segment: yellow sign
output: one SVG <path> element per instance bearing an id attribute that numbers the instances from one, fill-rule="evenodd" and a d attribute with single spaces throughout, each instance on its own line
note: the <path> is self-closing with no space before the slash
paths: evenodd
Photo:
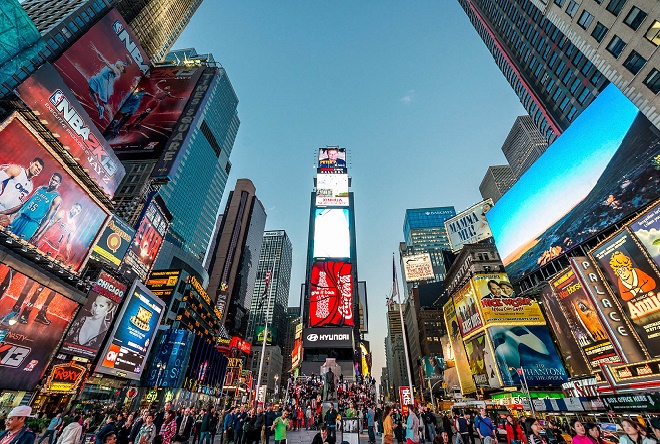
<path id="1" fill-rule="evenodd" d="M 538 302 L 535 298 L 517 296 L 505 273 L 491 273 L 489 274 L 477 274 L 472 279 L 472 284 L 477 294 L 483 318 L 483 322 L 486 327 L 492 325 L 545 325 L 545 321 Z"/>
<path id="2" fill-rule="evenodd" d="M 469 365 L 460 330 L 455 306 L 451 298 L 443 308 L 444 315 L 456 366 L 463 395 L 474 393 L 476 392 L 476 386 L 472 377 L 472 373 Z"/>

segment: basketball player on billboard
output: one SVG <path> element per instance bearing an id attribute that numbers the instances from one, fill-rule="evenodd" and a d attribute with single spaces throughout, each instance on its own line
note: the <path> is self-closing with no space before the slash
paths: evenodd
<path id="1" fill-rule="evenodd" d="M 53 258 L 61 260 L 66 263 L 70 261 L 72 240 L 77 228 L 76 223 L 76 218 L 82 210 L 82 205 L 76 202 L 67 213 L 63 210 L 59 211 L 55 217 L 49 225 L 44 227 L 34 235 L 33 241 L 43 253 Z"/>
<path id="2" fill-rule="evenodd" d="M 138 117 L 131 124 L 127 126 L 127 130 L 130 130 L 132 125 L 135 125 L 135 129 L 141 129 L 142 121 L 148 117 L 152 112 L 156 110 L 165 99 L 169 98 L 177 100 L 184 100 L 186 97 L 178 97 L 171 94 L 170 90 L 172 86 L 166 85 L 161 88 L 162 83 L 166 82 L 165 78 L 155 84 L 156 90 L 155 95 L 151 95 L 152 98 L 147 105 L 146 109 L 138 115 Z"/>
<path id="3" fill-rule="evenodd" d="M 62 200 L 58 189 L 62 181 L 62 176 L 58 173 L 54 173 L 51 177 L 48 185 L 40 186 L 24 204 L 19 209 L 16 217 L 7 228 L 12 233 L 28 241 L 32 241 L 33 237 L 47 226 L 56 214 L 58 210 Z"/>
<path id="4" fill-rule="evenodd" d="M 96 54 L 99 59 L 104 65 L 99 72 L 95 74 L 88 79 L 89 92 L 94 103 L 99 113 L 99 120 L 103 120 L 104 112 L 109 100 L 113 93 L 114 83 L 122 74 L 126 73 L 126 67 L 132 63 L 130 55 L 126 54 L 125 61 L 118 60 L 114 63 L 109 62 L 97 48 L 94 44 L 90 44 L 91 48 Z"/>
<path id="5" fill-rule="evenodd" d="M 40 174 L 44 167 L 44 162 L 41 158 L 35 157 L 26 168 L 16 164 L 7 164 L 0 166 L 0 225 L 4 227 L 8 226 L 11 221 L 9 215 L 16 213 L 27 199 L 33 189 L 33 184 L 32 180 Z"/>

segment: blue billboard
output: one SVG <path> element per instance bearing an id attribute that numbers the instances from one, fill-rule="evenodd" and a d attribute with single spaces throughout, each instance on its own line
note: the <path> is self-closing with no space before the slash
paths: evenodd
<path id="1" fill-rule="evenodd" d="M 192 350 L 195 334 L 192 332 L 182 329 L 168 329 L 160 332 L 157 341 L 157 350 L 149 369 L 144 385 L 148 386 L 171 387 L 181 387 L 185 373 L 186 366 Z M 159 362 L 161 365 L 160 369 L 158 366 Z"/>

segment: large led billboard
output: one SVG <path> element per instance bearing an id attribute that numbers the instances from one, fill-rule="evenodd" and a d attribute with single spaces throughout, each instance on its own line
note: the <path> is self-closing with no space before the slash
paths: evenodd
<path id="1" fill-rule="evenodd" d="M 125 100 L 137 86 L 141 78 L 149 69 L 150 62 L 147 55 L 140 46 L 134 34 L 116 9 L 112 9 L 88 31 L 71 45 L 54 64 L 66 84 L 73 92 L 99 130 L 103 131 L 107 128 Z"/>
<path id="2" fill-rule="evenodd" d="M 171 387 L 180 387 L 182 383 L 185 374 L 184 370 L 191 354 L 195 335 L 193 332 L 182 329 L 169 329 L 159 332 L 157 338 L 157 350 L 145 382 L 146 386 Z M 159 368 L 154 364 L 159 362 L 164 363 L 166 368 Z"/>
<path id="3" fill-rule="evenodd" d="M 597 98 L 548 149 L 488 213 L 488 220 L 497 246 L 509 276 L 514 281 L 570 250 L 612 224 L 654 200 L 660 195 L 660 171 L 656 159 L 660 152 L 660 137 L 654 127 L 614 85 L 609 85 Z"/>
<path id="4" fill-rule="evenodd" d="M 103 354 L 96 368 L 97 372 L 136 380 L 140 378 L 148 355 L 154 340 L 161 319 L 165 310 L 164 303 L 150 292 L 147 288 L 138 281 L 136 281 L 130 291 L 107 343 Z"/>
<path id="5" fill-rule="evenodd" d="M 453 301 L 451 299 L 443 306 L 443 310 L 451 347 L 452 353 L 446 356 L 453 356 L 454 360 L 454 364 L 457 370 L 460 384 L 463 395 L 476 392 L 476 388 L 475 384 L 468 361 L 463 342 L 461 330 L 459 326 L 459 322 Z"/>
<path id="6" fill-rule="evenodd" d="M 330 209 L 316 209 L 314 223 L 314 237 L 313 256 L 317 258 L 348 258 L 351 254 L 351 241 L 348 209 L 340 209 L 332 208 Z"/>
<path id="7" fill-rule="evenodd" d="M 118 268 L 128 249 L 132 241 L 135 234 L 135 229 L 118 217 L 113 215 L 105 229 L 94 246 L 90 256 L 93 259 L 104 263 L 115 269 Z"/>
<path id="8" fill-rule="evenodd" d="M 329 262 L 314 262 L 311 270 L 310 289 L 310 316 L 309 323 L 310 327 L 333 326 L 355 326 L 355 320 L 353 306 L 353 283 L 352 264 L 344 262 L 327 261 Z"/>
<path id="9" fill-rule="evenodd" d="M 119 152 L 137 152 L 154 151 L 161 152 L 165 144 L 171 135 L 184 110 L 193 90 L 203 71 L 204 67 L 187 67 L 172 66 L 154 68 L 147 77 L 142 78 L 137 87 L 121 106 L 104 134 L 113 148 Z"/>
<path id="10" fill-rule="evenodd" d="M 69 170 L 55 154 L 50 152 L 45 143 L 21 116 L 14 113 L 0 125 L 0 181 L 3 185 L 0 191 L 0 228 L 35 245 L 42 254 L 76 271 L 83 267 L 93 243 L 108 217 L 107 212 Z"/>
<path id="11" fill-rule="evenodd" d="M 435 277 L 430 255 L 429 253 L 422 253 L 418 254 L 405 256 L 403 258 L 404 271 L 406 282 L 414 282 L 432 279 Z"/>
<path id="12" fill-rule="evenodd" d="M 77 303 L 0 262 L 0 333 L 3 339 L 0 343 L 0 377 L 4 389 L 13 390 L 32 391 L 40 380 L 52 355 L 78 307 Z"/>
<path id="13" fill-rule="evenodd" d="M 50 63 L 46 63 L 36 72 L 16 88 L 16 92 L 23 101 L 45 122 L 52 133 L 57 135 L 58 139 L 71 155 L 108 196 L 112 197 L 119 184 L 125 175 L 125 169 L 94 124 L 85 110 Z"/>
<path id="14" fill-rule="evenodd" d="M 327 147 L 323 148 L 319 148 L 318 157 L 318 169 L 321 172 L 332 172 L 340 170 L 346 170 L 347 166 L 346 157 L 346 149 L 337 147 Z"/>
<path id="15" fill-rule="evenodd" d="M 545 321 L 538 303 L 535 299 L 528 296 L 520 296 L 516 295 L 507 275 L 503 273 L 489 273 L 487 274 L 475 274 L 471 279 L 472 283 L 478 297 L 479 304 L 485 325 L 511 325 L 515 324 L 528 325 L 544 325 Z"/>
<path id="16" fill-rule="evenodd" d="M 471 207 L 452 218 L 444 222 L 450 244 L 452 251 L 458 251 L 466 244 L 475 243 L 488 238 L 493 237 L 485 214 L 493 207 L 493 202 L 490 198 Z"/>
<path id="17" fill-rule="evenodd" d="M 316 180 L 316 206 L 340 206 L 347 207 L 349 204 L 349 183 L 348 174 L 335 173 L 337 174 L 318 174 Z"/>

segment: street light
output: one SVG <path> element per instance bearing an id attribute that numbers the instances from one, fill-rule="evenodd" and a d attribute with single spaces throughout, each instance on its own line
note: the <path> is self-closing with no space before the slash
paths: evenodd
<path id="1" fill-rule="evenodd" d="M 433 390 L 436 385 L 444 381 L 444 379 L 440 379 L 432 385 L 431 384 L 431 378 L 427 379 L 427 380 L 430 387 L 430 393 L 432 408 L 434 412 L 435 410 L 435 406 L 433 394 Z"/>
<path id="2" fill-rule="evenodd" d="M 509 370 L 515 370 L 521 377 L 521 386 L 526 394 L 530 405 L 530 409 L 532 417 L 536 418 L 535 410 L 531 396 L 526 378 L 525 372 L 522 366 L 518 368 L 509 367 Z"/>
<path id="3" fill-rule="evenodd" d="M 274 390 L 274 394 L 277 398 L 278 392 L 278 388 L 279 388 L 278 384 L 279 376 L 280 375 L 276 374 L 274 376 L 275 385 Z"/>

